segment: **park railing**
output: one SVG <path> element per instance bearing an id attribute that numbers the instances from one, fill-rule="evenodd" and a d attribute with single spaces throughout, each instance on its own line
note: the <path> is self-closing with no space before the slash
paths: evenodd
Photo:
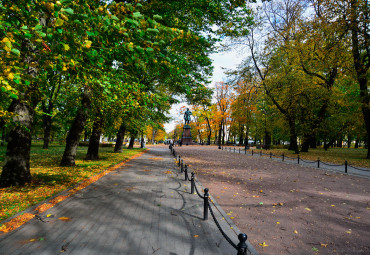
<path id="1" fill-rule="evenodd" d="M 248 154 L 254 156 L 261 156 L 259 157 L 266 156 L 272 159 L 280 159 L 283 161 L 290 163 L 294 163 L 320 168 L 331 170 L 343 173 L 360 175 L 370 177 L 370 169 L 366 168 L 362 168 L 358 167 L 348 164 L 347 160 L 344 161 L 343 164 L 334 164 L 321 161 L 319 157 L 317 160 L 306 160 L 301 158 L 299 154 L 295 157 L 286 156 L 283 152 L 281 155 L 273 154 L 272 152 L 268 153 L 263 153 L 263 150 L 250 150 L 243 148 L 238 148 L 238 150 L 234 147 L 223 147 L 222 145 L 221 149 L 225 151 L 237 153 L 242 154 L 240 153 Z"/>
<path id="2" fill-rule="evenodd" d="M 190 193 L 192 194 L 196 193 L 199 198 L 203 200 L 203 220 L 208 220 L 209 216 L 209 211 L 217 227 L 222 235 L 226 240 L 236 251 L 238 255 L 258 255 L 257 251 L 253 247 L 247 240 L 247 235 L 241 232 L 238 236 L 239 243 L 235 244 L 222 228 L 215 214 L 214 209 L 218 210 L 222 214 L 218 209 L 210 198 L 209 190 L 206 188 L 203 190 L 204 192 L 202 196 L 196 184 L 197 181 L 195 177 L 195 173 L 191 171 L 191 176 L 189 179 L 189 171 L 188 167 L 184 162 L 184 161 L 181 157 L 176 151 L 172 145 L 169 145 L 169 150 L 170 148 L 172 154 L 176 159 L 176 163 L 179 168 L 181 173 L 184 173 L 184 181 L 189 181 L 191 184 Z M 224 218 L 227 217 L 225 214 Z M 200 186 L 201 184 L 198 182 Z"/>

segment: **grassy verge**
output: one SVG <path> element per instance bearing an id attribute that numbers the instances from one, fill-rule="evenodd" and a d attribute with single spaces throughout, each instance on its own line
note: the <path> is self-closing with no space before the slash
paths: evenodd
<path id="1" fill-rule="evenodd" d="M 33 179 L 32 183 L 21 187 L 12 187 L 0 189 L 0 221 L 8 218 L 15 214 L 28 208 L 62 191 L 67 189 L 88 178 L 93 176 L 110 167 L 135 155 L 143 151 L 143 149 L 124 150 L 123 153 L 113 153 L 113 148 L 109 148 L 103 147 L 99 149 L 100 160 L 96 161 L 83 161 L 87 151 L 87 147 L 79 147 L 77 154 L 75 167 L 60 167 L 59 164 L 64 150 L 64 146 L 54 145 L 47 150 L 43 150 L 41 145 L 33 145 L 31 151 L 31 172 Z M 5 147 L 0 147 L 0 159 L 3 160 L 5 152 Z M 4 164 L 1 161 L 0 166 Z"/>
<path id="2" fill-rule="evenodd" d="M 336 164 L 344 164 L 344 161 L 347 160 L 348 164 L 354 166 L 370 168 L 370 160 L 366 158 L 367 153 L 367 149 L 337 148 L 332 148 L 326 151 L 323 149 L 319 148 L 317 149 L 310 149 L 309 152 L 301 152 L 299 155 L 301 159 L 308 160 L 315 160 L 319 159 L 324 162 Z M 275 155 L 282 155 L 283 153 L 287 156 L 297 158 L 298 155 L 293 152 L 286 149 L 273 149 L 269 150 L 262 150 L 262 153 L 266 153 L 269 154 L 270 152 Z M 257 154 L 261 150 L 254 150 Z"/>

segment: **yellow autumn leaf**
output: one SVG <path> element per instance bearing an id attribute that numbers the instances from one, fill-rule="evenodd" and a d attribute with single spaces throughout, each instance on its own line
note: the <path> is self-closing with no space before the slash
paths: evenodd
<path id="1" fill-rule="evenodd" d="M 276 222 L 276 224 L 280 224 L 280 222 Z"/>
<path id="2" fill-rule="evenodd" d="M 309 208 L 305 208 L 305 210 L 310 211 L 312 210 Z"/>
<path id="3" fill-rule="evenodd" d="M 55 26 L 62 26 L 64 22 L 64 20 L 60 18 L 58 18 L 55 23 Z"/>
<path id="4" fill-rule="evenodd" d="M 86 48 L 90 48 L 92 43 L 93 42 L 89 40 L 85 40 L 85 46 Z"/>
<path id="5" fill-rule="evenodd" d="M 298 231 L 296 230 L 293 231 L 295 232 L 293 233 L 298 234 Z"/>
<path id="6" fill-rule="evenodd" d="M 263 247 L 267 247 L 268 246 L 264 241 L 263 243 L 259 243 L 259 245 Z"/>
<path id="7" fill-rule="evenodd" d="M 345 233 L 351 234 L 352 232 L 352 230 L 350 229 L 344 232 L 347 232 Z"/>
<path id="8" fill-rule="evenodd" d="M 8 75 L 8 79 L 11 80 L 13 80 L 14 76 L 14 73 L 9 73 Z"/>
<path id="9" fill-rule="evenodd" d="M 67 44 L 62 45 L 64 46 L 64 50 L 67 51 L 70 49 L 70 46 Z"/>
<path id="10" fill-rule="evenodd" d="M 47 214 L 46 218 L 47 217 L 51 217 L 53 215 L 51 214 Z"/>

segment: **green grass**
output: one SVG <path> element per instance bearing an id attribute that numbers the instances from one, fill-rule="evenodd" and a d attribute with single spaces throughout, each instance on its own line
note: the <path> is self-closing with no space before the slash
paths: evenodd
<path id="1" fill-rule="evenodd" d="M 84 180 L 97 174 L 106 169 L 145 150 L 143 149 L 136 149 L 129 150 L 125 149 L 122 153 L 113 153 L 113 147 L 100 147 L 99 152 L 100 159 L 97 161 L 85 161 L 84 158 L 87 151 L 87 147 L 79 147 L 77 153 L 75 167 L 60 167 L 59 164 L 65 147 L 61 145 L 53 145 L 47 150 L 42 149 L 42 144 L 37 144 L 32 146 L 31 151 L 31 167 L 32 183 L 26 185 L 21 187 L 12 187 L 0 189 L 0 221 L 5 219 L 36 204 L 41 201 L 71 187 Z M 6 147 L 0 147 L 0 168 L 4 164 L 3 160 L 5 155 Z"/>

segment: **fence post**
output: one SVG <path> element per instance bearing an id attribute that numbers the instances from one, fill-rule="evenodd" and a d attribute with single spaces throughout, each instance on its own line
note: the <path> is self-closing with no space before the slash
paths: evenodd
<path id="1" fill-rule="evenodd" d="M 239 243 L 237 245 L 238 251 L 237 255 L 246 255 L 247 249 L 247 245 L 246 243 L 247 239 L 247 235 L 243 233 L 241 233 L 238 235 Z"/>
<path id="2" fill-rule="evenodd" d="M 203 220 L 208 220 L 208 208 L 209 206 L 208 201 L 209 203 L 208 199 L 209 197 L 208 190 L 209 192 L 208 188 L 205 188 L 204 191 L 204 216 Z"/>
<path id="3" fill-rule="evenodd" d="M 252 149 L 252 157 L 254 153 L 254 152 Z"/>
<path id="4" fill-rule="evenodd" d="M 318 157 L 317 164 L 317 168 L 320 168 L 320 159 Z"/>
<path id="5" fill-rule="evenodd" d="M 270 152 L 270 158 L 272 158 L 272 152 Z"/>
<path id="6" fill-rule="evenodd" d="M 188 177 L 188 171 L 186 163 L 185 166 L 185 171 L 184 169 L 185 175 L 185 181 L 187 181 Z"/>
<path id="7" fill-rule="evenodd" d="M 282 161 L 284 161 L 284 158 L 285 156 L 283 152 L 282 157 Z"/>
<path id="8" fill-rule="evenodd" d="M 181 168 L 180 172 L 182 173 L 184 170 L 184 166 L 182 158 L 181 161 Z"/>
<path id="9" fill-rule="evenodd" d="M 179 154 L 178 159 L 178 165 L 180 168 L 181 164 L 181 156 Z"/>
<path id="10" fill-rule="evenodd" d="M 195 186 L 194 188 L 195 185 L 195 179 L 194 175 L 195 175 L 193 171 L 191 174 L 191 194 L 195 194 L 194 193 Z"/>
<path id="11" fill-rule="evenodd" d="M 348 163 L 346 159 L 345 162 L 345 173 L 348 173 Z"/>
<path id="12" fill-rule="evenodd" d="M 298 159 L 298 165 L 300 162 L 300 157 L 298 153 L 297 161 Z"/>

